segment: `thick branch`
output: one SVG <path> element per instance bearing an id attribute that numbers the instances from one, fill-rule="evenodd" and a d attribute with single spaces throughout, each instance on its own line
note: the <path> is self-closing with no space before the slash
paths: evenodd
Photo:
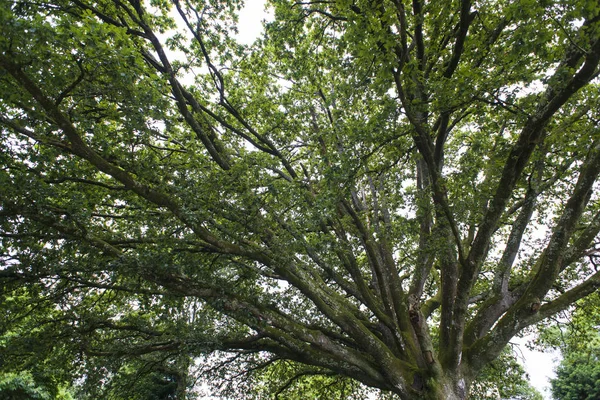
<path id="1" fill-rule="evenodd" d="M 480 226 L 463 269 L 459 283 L 457 303 L 459 309 L 456 315 L 458 323 L 464 320 L 471 289 L 476 278 L 481 264 L 486 255 L 491 238 L 505 209 L 511 195 L 534 150 L 540 141 L 545 127 L 553 115 L 578 91 L 592 79 L 600 61 L 600 38 L 595 37 L 590 51 L 586 54 L 583 66 L 574 74 L 566 80 L 566 84 L 557 87 L 551 86 L 547 89 L 544 97 L 535 114 L 529 118 L 522 130 L 517 141 L 513 147 L 506 162 L 494 196 Z M 558 69 L 554 75 L 559 82 L 565 82 L 561 77 L 570 72 L 566 67 Z M 590 29 L 584 32 L 589 33 Z"/>
<path id="2" fill-rule="evenodd" d="M 37 101 L 47 114 L 65 134 L 71 143 L 71 152 L 89 162 L 99 170 L 111 176 L 127 188 L 146 200 L 158 206 L 167 208 L 184 223 L 189 226 L 206 242 L 220 251 L 225 253 L 250 254 L 237 246 L 223 241 L 212 235 L 209 231 L 198 224 L 190 220 L 189 216 L 184 213 L 179 204 L 175 199 L 135 180 L 131 174 L 109 162 L 100 156 L 83 141 L 78 131 L 52 100 L 46 96 L 40 88 L 12 61 L 6 55 L 0 55 L 0 65 Z M 261 256 L 257 258 L 265 260 Z"/>
<path id="3" fill-rule="evenodd" d="M 532 305 L 541 301 L 552 286 L 559 274 L 565 258 L 565 249 L 591 195 L 594 184 L 600 172 L 600 145 L 596 144 L 585 161 L 572 195 L 567 202 L 561 216 L 556 225 L 551 238 L 547 246 L 530 274 L 531 278 L 523 295 L 510 308 L 498 322 L 493 330 L 474 344 L 470 357 L 476 358 L 491 359 L 497 356 L 506 342 L 527 324 L 530 319 L 534 320 L 538 317 L 533 317 L 538 310 Z M 477 354 L 478 350 L 483 354 Z M 479 364 L 479 360 L 474 363 Z"/>

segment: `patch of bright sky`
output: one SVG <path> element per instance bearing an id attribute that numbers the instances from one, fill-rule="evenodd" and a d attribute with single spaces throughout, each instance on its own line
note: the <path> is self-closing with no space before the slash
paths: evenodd
<path id="1" fill-rule="evenodd" d="M 265 10 L 265 4 L 266 0 L 247 0 L 239 15 L 238 34 L 235 36 L 239 43 L 250 45 L 264 33 L 262 21 L 269 21 L 273 19 L 273 15 L 272 10 Z"/>
<path id="2" fill-rule="evenodd" d="M 544 399 L 548 400 L 552 399 L 550 392 L 550 379 L 556 376 L 554 371 L 560 360 L 560 352 L 550 350 L 543 352 L 532 350 L 526 347 L 526 343 L 534 338 L 531 336 L 526 336 L 522 338 L 516 337 L 512 339 L 511 343 L 515 344 L 514 350 L 518 360 L 525 368 L 532 386 L 536 388 L 542 395 Z"/>

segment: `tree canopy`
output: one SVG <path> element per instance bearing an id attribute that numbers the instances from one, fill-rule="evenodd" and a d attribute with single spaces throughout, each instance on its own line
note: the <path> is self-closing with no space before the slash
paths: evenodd
<path id="1" fill-rule="evenodd" d="M 0 369 L 76 382 L 89 397 L 128 398 L 183 398 L 193 392 L 198 377 L 211 373 L 225 383 L 265 367 L 320 377 L 324 385 L 358 382 L 405 399 L 466 399 L 479 374 L 501 355 L 512 337 L 596 291 L 600 284 L 597 264 L 600 223 L 600 106 L 599 102 L 600 6 L 596 0 L 523 1 L 419 0 L 269 0 L 275 16 L 252 46 L 239 44 L 235 36 L 240 0 L 16 0 L 0 2 L 0 260 Z"/>

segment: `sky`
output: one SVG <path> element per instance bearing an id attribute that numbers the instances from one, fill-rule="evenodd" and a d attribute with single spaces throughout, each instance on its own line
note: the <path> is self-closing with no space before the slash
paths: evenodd
<path id="1" fill-rule="evenodd" d="M 549 388 L 549 379 L 555 376 L 554 371 L 560 357 L 558 353 L 554 352 L 541 352 L 528 349 L 525 344 L 531 337 L 527 338 L 514 338 L 511 343 L 515 344 L 514 349 L 518 359 L 524 366 L 531 383 L 547 400 L 551 399 Z M 243 9 L 241 10 L 239 18 L 239 26 L 238 41 L 245 44 L 250 44 L 262 34 L 262 26 L 261 21 L 271 18 L 271 14 L 265 11 L 265 0 L 247 0 Z"/>
<path id="2" fill-rule="evenodd" d="M 238 33 L 237 40 L 244 44 L 250 44 L 261 35 L 263 30 L 261 21 L 268 20 L 272 17 L 272 13 L 265 11 L 265 0 L 246 0 L 244 8 L 241 11 L 239 17 Z"/>
<path id="3" fill-rule="evenodd" d="M 550 351 L 544 352 L 534 351 L 529 349 L 524 345 L 527 341 L 532 339 L 532 337 L 527 337 L 523 338 L 513 338 L 510 342 L 515 344 L 514 349 L 516 352 L 517 358 L 522 365 L 524 365 L 526 371 L 529 376 L 530 383 L 544 396 L 544 399 L 551 400 L 549 388 L 550 386 L 549 379 L 555 376 L 554 370 L 558 364 L 560 357 L 559 351 L 554 352 Z"/>

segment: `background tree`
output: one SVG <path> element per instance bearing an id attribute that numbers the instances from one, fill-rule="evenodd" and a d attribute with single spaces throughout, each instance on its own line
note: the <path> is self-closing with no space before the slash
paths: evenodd
<path id="1" fill-rule="evenodd" d="M 339 400 L 370 397 L 382 399 L 386 396 L 375 397 L 379 393 L 362 385 L 358 381 L 327 371 L 316 371 L 303 365 L 285 360 L 278 360 L 269 363 L 266 367 L 258 370 L 252 375 L 247 383 L 249 389 L 246 399 L 260 399 L 271 398 L 293 400 L 298 400 L 307 398 L 314 399 L 339 399 Z"/>
<path id="2" fill-rule="evenodd" d="M 474 400 L 510 399 L 513 400 L 543 400 L 542 396 L 536 389 L 532 387 L 528 380 L 529 378 L 522 365 L 518 362 L 517 357 L 509 345 L 500 356 L 485 367 L 475 380 L 472 386 L 470 394 L 470 398 Z"/>
<path id="3" fill-rule="evenodd" d="M 545 324 L 540 327 L 540 332 L 536 345 L 543 348 L 552 348 L 560 351 L 562 358 L 556 370 L 556 377 L 551 380 L 551 390 L 554 399 L 594 399 L 600 395 L 600 370 L 599 366 L 600 348 L 600 293 L 597 292 L 576 303 L 570 309 L 562 313 L 550 324 Z"/>
<path id="4" fill-rule="evenodd" d="M 0 3 L 0 141 L 0 195 L 2 370 L 26 370 L 37 359 L 59 364 L 66 381 L 85 378 L 84 391 L 108 393 L 119 387 L 141 388 L 150 379 L 180 398 L 193 389 L 196 376 L 206 370 L 232 378 L 226 368 L 215 368 L 209 354 L 228 354 L 230 362 L 249 372 L 265 364 L 265 357 L 296 362 L 309 373 L 350 378 L 406 399 L 464 399 L 485 367 L 502 355 L 507 343 L 518 332 L 564 310 L 600 287 L 600 273 L 595 270 L 600 214 L 597 177 L 600 171 L 599 109 L 600 11 L 597 1 L 411 1 L 391 0 L 271 1 L 275 17 L 254 47 L 240 46 L 233 37 L 239 1 L 195 0 L 39 0 Z"/>
<path id="5" fill-rule="evenodd" d="M 587 351 L 578 351 L 570 353 L 561 361 L 556 371 L 557 377 L 551 380 L 551 389 L 553 398 L 569 400 L 571 399 L 588 400 L 596 399 L 600 394 L 600 338 L 597 338 L 593 343 L 588 346 Z"/>
<path id="6" fill-rule="evenodd" d="M 3 399 L 10 400 L 49 400 L 53 399 L 60 400 L 73 400 L 74 398 L 70 390 L 64 387 L 56 387 L 53 383 L 51 377 L 40 377 L 36 380 L 29 371 L 17 373 L 5 373 L 0 375 L 0 393 Z"/>

